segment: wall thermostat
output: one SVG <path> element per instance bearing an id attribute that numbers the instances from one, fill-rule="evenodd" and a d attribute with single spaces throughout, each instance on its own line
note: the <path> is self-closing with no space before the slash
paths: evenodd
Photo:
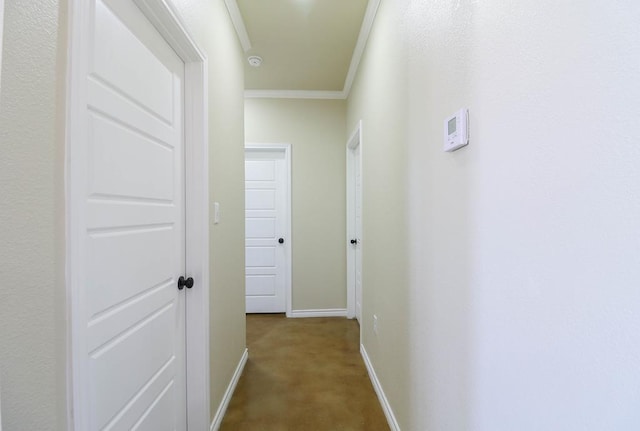
<path id="1" fill-rule="evenodd" d="M 467 145 L 469 141 L 468 120 L 468 109 L 461 109 L 452 116 L 448 118 L 444 121 L 444 151 L 451 152 Z"/>

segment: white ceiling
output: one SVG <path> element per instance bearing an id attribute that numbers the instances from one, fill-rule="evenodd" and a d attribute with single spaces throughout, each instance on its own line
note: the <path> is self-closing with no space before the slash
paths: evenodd
<path id="1" fill-rule="evenodd" d="M 245 86 L 248 96 L 267 97 L 300 97 L 343 98 L 347 96 L 364 48 L 380 0 L 225 0 L 247 58 L 253 55 L 263 57 L 262 67 L 254 68 L 245 60 Z"/>

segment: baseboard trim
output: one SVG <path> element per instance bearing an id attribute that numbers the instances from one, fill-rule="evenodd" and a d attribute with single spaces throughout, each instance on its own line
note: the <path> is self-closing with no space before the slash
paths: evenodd
<path id="1" fill-rule="evenodd" d="M 371 381 L 388 422 L 391 431 L 401 431 L 401 430 L 379 380 L 374 369 L 369 357 L 363 344 L 361 344 L 360 349 L 361 353 Z"/>
<path id="2" fill-rule="evenodd" d="M 322 317 L 347 317 L 347 309 L 313 309 L 311 310 L 292 310 L 290 314 L 287 315 L 287 317 L 292 318 L 299 318 Z"/>
<path id="3" fill-rule="evenodd" d="M 235 390 L 239 380 L 242 374 L 248 358 L 248 349 L 245 350 L 237 366 L 233 376 L 226 390 L 222 400 L 215 415 L 210 427 L 210 431 L 218 431 L 220 427 L 225 414 L 232 396 Z"/>

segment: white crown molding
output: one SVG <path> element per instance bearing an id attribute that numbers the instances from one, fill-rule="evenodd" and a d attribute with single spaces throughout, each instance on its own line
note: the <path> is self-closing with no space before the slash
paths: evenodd
<path id="1" fill-rule="evenodd" d="M 247 32 L 245 24 L 237 3 L 236 0 L 224 0 L 225 4 L 227 8 L 233 25 L 236 31 L 239 40 L 244 51 L 245 52 L 249 51 L 252 47 L 249 36 Z"/>
<path id="2" fill-rule="evenodd" d="M 357 72 L 374 22 L 381 0 L 369 0 L 359 35 L 354 51 L 343 89 L 343 93 L 345 94 L 345 98 L 349 96 Z"/>
<path id="3" fill-rule="evenodd" d="M 343 91 L 318 91 L 296 90 L 245 90 L 245 98 L 262 98 L 285 99 L 314 99 L 337 100 L 343 100 L 347 98 Z"/>

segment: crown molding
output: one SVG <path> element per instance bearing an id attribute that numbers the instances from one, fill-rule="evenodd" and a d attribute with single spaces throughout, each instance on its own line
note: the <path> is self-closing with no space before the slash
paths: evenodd
<path id="1" fill-rule="evenodd" d="M 245 52 L 249 51 L 252 47 L 246 28 L 243 18 L 240 11 L 236 0 L 223 0 L 226 6 L 230 16 L 231 20 L 236 32 L 241 45 L 244 51 Z"/>
<path id="2" fill-rule="evenodd" d="M 354 51 L 343 89 L 343 93 L 345 94 L 345 98 L 349 96 L 357 72 L 372 28 L 381 0 L 369 0 L 357 42 Z"/>
<path id="3" fill-rule="evenodd" d="M 337 100 L 344 100 L 348 96 L 342 91 L 318 91 L 296 90 L 245 90 L 245 98 L 269 98 L 276 99 L 274 98 L 283 99 L 314 99 Z"/>

